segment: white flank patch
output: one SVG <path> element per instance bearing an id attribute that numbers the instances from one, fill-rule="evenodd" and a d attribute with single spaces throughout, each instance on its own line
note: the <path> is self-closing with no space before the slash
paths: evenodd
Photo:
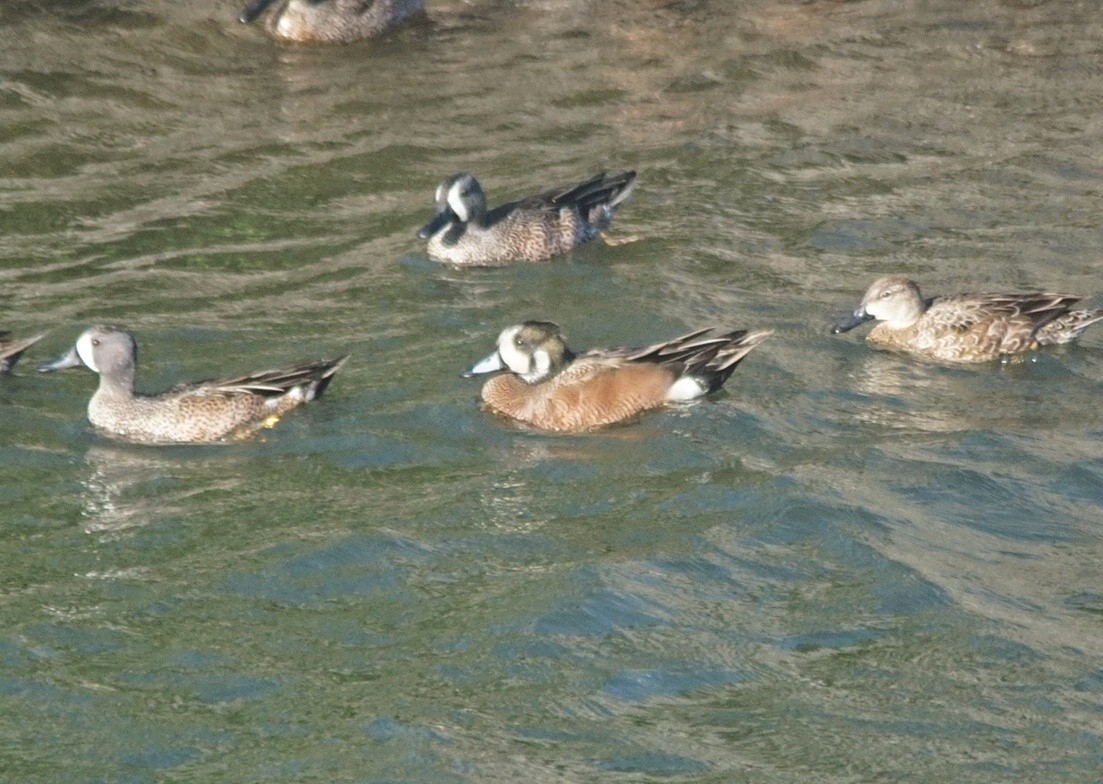
<path id="1" fill-rule="evenodd" d="M 464 204 L 460 192 L 461 184 L 458 180 L 449 190 L 447 200 L 450 207 L 457 216 L 461 222 L 467 222 L 469 219 L 469 212 Z"/>
<path id="2" fill-rule="evenodd" d="M 704 395 L 707 391 L 707 386 L 700 380 L 695 377 L 690 376 L 686 376 L 678 379 L 669 389 L 666 396 L 667 400 L 673 402 L 683 402 L 693 400 Z"/>
<path id="3" fill-rule="evenodd" d="M 99 367 L 94 363 L 92 338 L 90 332 L 85 332 L 79 338 L 76 344 L 76 349 L 79 356 L 86 366 L 95 372 L 99 373 Z"/>

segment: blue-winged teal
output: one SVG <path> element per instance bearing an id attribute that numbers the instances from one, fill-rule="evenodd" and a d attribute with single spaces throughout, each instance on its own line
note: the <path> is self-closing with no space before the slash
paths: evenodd
<path id="1" fill-rule="evenodd" d="M 1103 319 L 1103 310 L 1070 310 L 1082 297 L 1052 293 L 1002 294 L 972 293 L 923 298 L 917 285 L 906 276 L 894 275 L 876 280 L 867 291 L 858 310 L 833 328 L 836 333 L 844 332 L 870 319 L 881 320 L 867 335 L 868 342 L 880 348 L 910 352 L 945 361 L 958 362 L 979 362 L 1033 350 L 1041 346 L 1065 343 L 1077 338 L 1085 328 Z"/>
<path id="2" fill-rule="evenodd" d="M 9 372 L 27 348 L 39 341 L 45 335 L 41 334 L 31 338 L 19 340 L 15 339 L 8 339 L 10 333 L 6 331 L 0 331 L 0 374 L 4 374 Z"/>
<path id="3" fill-rule="evenodd" d="M 281 0 L 267 14 L 264 24 L 265 31 L 274 39 L 302 43 L 347 43 L 375 36 L 415 13 L 423 10 L 423 0 Z M 266 11 L 275 0 L 252 0 L 241 13 L 240 20 L 247 24 Z"/>
<path id="4" fill-rule="evenodd" d="M 55 361 L 38 366 L 41 372 L 85 365 L 100 375 L 99 387 L 89 402 L 88 417 L 93 425 L 111 435 L 138 442 L 155 443 L 203 443 L 243 438 L 262 428 L 272 426 L 286 412 L 321 395 L 333 376 L 349 357 L 309 362 L 285 368 L 179 385 L 161 394 L 150 396 L 135 394 L 134 387 L 137 359 L 137 344 L 130 334 L 118 328 L 94 325 L 83 333 L 69 352 Z"/>
<path id="5" fill-rule="evenodd" d="M 745 329 L 707 337 L 712 328 L 698 330 L 676 339 L 641 348 L 594 349 L 576 355 L 568 348 L 559 327 L 552 322 L 530 321 L 505 329 L 498 338 L 496 351 L 464 373 L 467 377 L 504 370 L 508 372 L 488 380 L 480 395 L 487 406 L 497 413 L 550 432 L 582 432 L 620 422 L 670 402 L 689 401 L 719 389 L 742 359 L 772 333 L 768 331 L 748 333 Z"/>
<path id="6" fill-rule="evenodd" d="M 586 181 L 499 206 L 488 211 L 486 197 L 479 183 L 472 174 L 458 173 L 444 180 L 436 190 L 435 216 L 418 232 L 419 238 L 429 240 L 428 253 L 436 261 L 462 265 L 494 265 L 517 261 L 542 261 L 570 250 L 594 238 L 611 220 L 615 207 L 629 197 L 635 182 L 636 172 L 629 171 L 613 175 L 599 174 Z"/>

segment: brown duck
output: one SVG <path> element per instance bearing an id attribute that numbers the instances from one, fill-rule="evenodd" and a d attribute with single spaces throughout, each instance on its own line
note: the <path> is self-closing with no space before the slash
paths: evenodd
<path id="1" fill-rule="evenodd" d="M 496 413 L 550 432 L 582 432 L 617 423 L 668 403 L 693 400 L 720 388 L 744 357 L 770 335 L 769 331 L 750 332 L 741 330 L 710 336 L 711 328 L 698 330 L 673 340 L 641 348 L 593 349 L 576 355 L 568 347 L 557 324 L 543 321 L 529 321 L 505 329 L 498 338 L 496 351 L 464 373 L 466 377 L 499 371 L 508 371 L 487 381 L 480 394 L 485 404 Z"/>
<path id="2" fill-rule="evenodd" d="M 924 299 L 917 284 L 902 274 L 879 278 L 870 286 L 857 310 L 833 328 L 834 333 L 845 332 L 868 320 L 881 321 L 868 334 L 867 341 L 879 348 L 909 352 L 948 362 L 979 362 L 1020 354 L 1044 346 L 1066 343 L 1075 339 L 1089 326 L 1103 319 L 1103 310 L 1071 309 L 1082 297 L 1052 293 L 1001 294 L 993 293 L 971 293 L 940 296 Z"/>

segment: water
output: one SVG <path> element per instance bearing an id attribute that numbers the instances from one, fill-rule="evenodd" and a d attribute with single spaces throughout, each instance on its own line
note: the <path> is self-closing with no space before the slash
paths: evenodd
<path id="1" fill-rule="evenodd" d="M 0 12 L 0 329 L 51 333 L 0 387 L 0 779 L 16 782 L 315 781 L 1098 782 L 1103 775 L 1102 334 L 1020 364 L 954 369 L 875 352 L 827 329 L 880 273 L 910 272 L 930 291 L 1039 288 L 1100 293 L 1103 28 L 1096 3 L 504 2 L 430 1 L 428 18 L 374 44 L 322 49 L 281 48 L 236 22 L 233 2 L 6 2 Z M 704 324 L 777 330 L 715 398 L 597 435 L 551 438 L 511 427 L 477 409 L 477 383 L 457 377 L 508 324 L 531 317 L 557 319 L 577 347 L 661 340 Z M 221 448 L 128 446 L 102 440 L 82 420 L 95 380 L 85 371 L 40 378 L 30 368 L 100 320 L 128 325 L 140 339 L 142 387 L 349 351 L 354 356 L 321 402 L 296 412 L 258 441 Z M 552 265 L 461 271 L 432 264 L 412 234 L 429 215 L 436 182 L 458 169 L 476 172 L 495 202 L 605 169 L 638 168 L 641 184 L 614 224 L 615 246 L 590 247 Z"/>

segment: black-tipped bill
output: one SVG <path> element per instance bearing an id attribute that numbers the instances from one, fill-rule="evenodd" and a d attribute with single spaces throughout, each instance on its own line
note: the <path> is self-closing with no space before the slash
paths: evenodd
<path id="1" fill-rule="evenodd" d="M 439 209 L 431 220 L 424 225 L 418 232 L 417 237 L 423 240 L 428 239 L 437 233 L 449 223 L 450 219 L 450 212 L 446 209 Z"/>
<path id="2" fill-rule="evenodd" d="M 36 369 L 40 372 L 49 372 L 82 366 L 83 364 L 75 346 L 65 354 L 52 361 L 39 364 Z"/>
<path id="3" fill-rule="evenodd" d="M 866 313 L 864 306 L 856 310 L 854 313 L 835 324 L 832 328 L 833 334 L 839 334 L 850 330 L 865 322 L 873 319 L 874 317 Z"/>
<path id="4" fill-rule="evenodd" d="M 461 377 L 466 378 L 470 378 L 479 375 L 505 370 L 505 366 L 498 352 L 495 352 L 461 373 Z"/>
<path id="5" fill-rule="evenodd" d="M 241 12 L 239 16 L 240 23 L 250 23 L 263 13 L 273 0 L 252 0 Z"/>

